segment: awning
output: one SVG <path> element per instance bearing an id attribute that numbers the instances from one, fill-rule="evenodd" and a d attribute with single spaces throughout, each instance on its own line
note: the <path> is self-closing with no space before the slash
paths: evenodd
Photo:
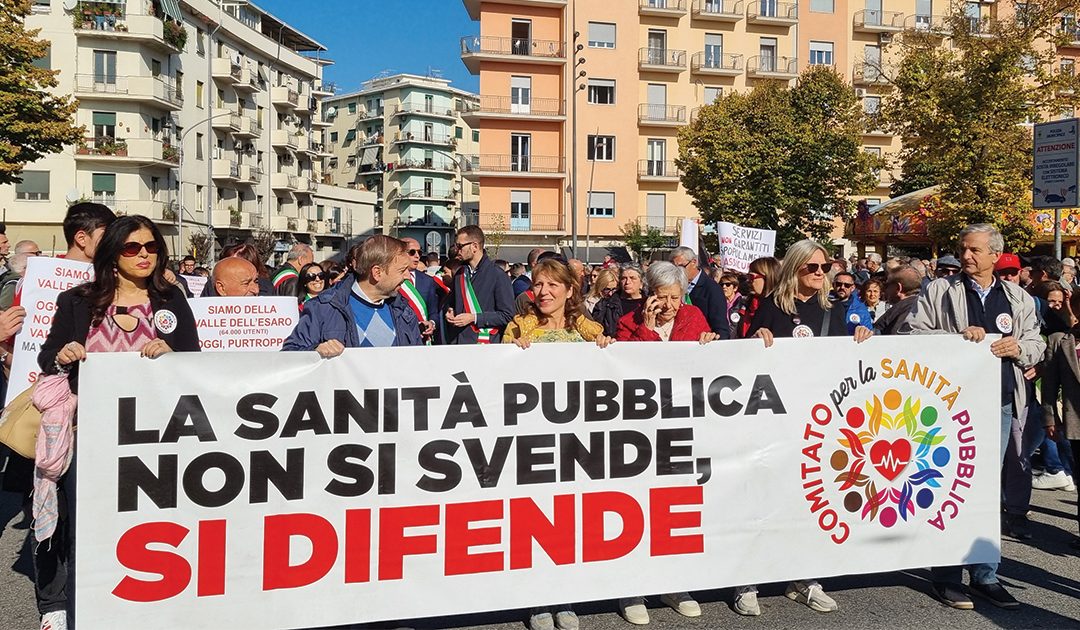
<path id="1" fill-rule="evenodd" d="M 183 16 L 179 5 L 178 0 L 160 0 L 164 12 L 166 16 L 182 24 L 183 22 Z"/>
<path id="2" fill-rule="evenodd" d="M 381 147 L 370 147 L 365 149 L 361 159 L 361 166 L 370 165 L 375 164 Z"/>

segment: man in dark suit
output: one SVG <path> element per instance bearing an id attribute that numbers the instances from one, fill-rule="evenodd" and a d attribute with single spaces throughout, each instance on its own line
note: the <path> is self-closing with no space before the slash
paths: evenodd
<path id="1" fill-rule="evenodd" d="M 420 323 L 421 332 L 425 341 L 435 341 L 442 338 L 442 335 L 436 335 L 436 327 L 437 313 L 439 306 L 439 290 L 432 278 L 425 273 L 425 267 L 421 260 L 422 251 L 417 240 L 412 238 L 403 238 L 410 261 L 410 278 L 398 290 L 416 314 Z"/>
<path id="2" fill-rule="evenodd" d="M 710 276 L 700 268 L 697 253 L 687 247 L 677 247 L 671 252 L 670 261 L 676 265 L 683 268 L 688 280 L 688 287 L 687 292 L 691 304 L 699 309 L 704 313 L 712 331 L 719 335 L 721 339 L 731 339 L 728 322 L 726 301 L 722 290 Z"/>

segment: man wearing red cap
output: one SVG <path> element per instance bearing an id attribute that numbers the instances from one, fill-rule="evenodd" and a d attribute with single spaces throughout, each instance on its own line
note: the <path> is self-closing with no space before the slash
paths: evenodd
<path id="1" fill-rule="evenodd" d="M 1019 284 L 1020 274 L 1022 267 L 1019 257 L 1015 254 L 1011 253 L 1002 253 L 994 267 L 994 272 L 998 279 L 1007 282 L 1011 282 L 1015 284 Z"/>

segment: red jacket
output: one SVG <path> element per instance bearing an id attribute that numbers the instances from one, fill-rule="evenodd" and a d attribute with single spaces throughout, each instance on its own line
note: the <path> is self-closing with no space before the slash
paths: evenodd
<path id="1" fill-rule="evenodd" d="M 683 304 L 675 315 L 670 341 L 698 341 L 702 333 L 711 332 L 709 324 L 701 310 L 691 305 Z M 626 314 L 619 320 L 616 335 L 617 341 L 661 341 L 660 336 L 644 324 L 643 312 L 640 308 L 633 312 Z"/>

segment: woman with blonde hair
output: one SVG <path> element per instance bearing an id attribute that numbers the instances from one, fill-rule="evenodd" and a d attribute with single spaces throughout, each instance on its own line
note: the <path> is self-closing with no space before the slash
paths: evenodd
<path id="1" fill-rule="evenodd" d="M 594 272 L 589 292 L 584 302 L 585 306 L 587 312 L 592 313 L 594 308 L 601 300 L 613 296 L 618 290 L 618 277 L 612 269 L 607 268 L 603 268 Z"/>
<path id="2" fill-rule="evenodd" d="M 738 327 L 732 329 L 732 335 L 741 338 L 747 337 L 753 318 L 765 296 L 772 292 L 781 266 L 779 260 L 774 257 L 762 257 L 751 262 L 747 276 L 749 293 L 743 306 L 734 314 L 739 317 Z"/>

